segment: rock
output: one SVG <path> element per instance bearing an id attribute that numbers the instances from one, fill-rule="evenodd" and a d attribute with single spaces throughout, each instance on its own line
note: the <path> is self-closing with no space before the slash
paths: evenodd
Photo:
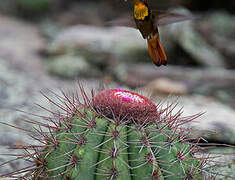
<path id="1" fill-rule="evenodd" d="M 230 37 L 234 35 L 235 25 L 234 23 L 230 23 L 235 21 L 235 16 L 226 12 L 227 11 L 217 11 L 215 12 L 210 14 L 207 18 L 207 19 L 202 20 L 201 26 L 209 23 L 209 24 L 214 31 L 219 34 L 223 36 L 230 36 Z M 212 34 L 211 34 L 212 36 L 214 35 Z"/>
<path id="2" fill-rule="evenodd" d="M 45 47 L 45 42 L 44 38 L 40 34 L 39 29 L 35 26 L 31 24 L 23 22 L 17 19 L 4 16 L 0 14 L 0 58 L 12 63 L 12 65 L 20 70 L 27 71 L 35 72 L 41 69 L 40 64 L 41 57 L 40 57 L 39 53 L 43 51 Z"/>
<path id="3" fill-rule="evenodd" d="M 19 127 L 20 126 L 24 127 L 20 118 L 20 113 L 16 111 L 17 107 L 19 109 L 25 110 L 29 109 L 29 105 L 31 101 L 35 101 L 33 94 L 33 90 L 35 87 L 33 81 L 28 79 L 27 78 L 26 74 L 17 72 L 17 70 L 13 69 L 7 63 L 7 61 L 0 59 L 0 100 L 1 98 L 0 105 L 0 122 L 8 123 L 13 124 Z M 17 150 L 10 150 L 6 148 L 15 144 L 20 140 L 27 142 L 27 135 L 20 135 L 20 130 L 16 129 L 0 124 L 0 136 L 4 138 L 0 142 L 0 150 L 1 154 L 4 153 L 17 153 Z M 12 170 L 18 166 L 23 168 L 24 164 L 17 162 L 13 162 L 7 165 L 0 168 L 0 174 L 7 171 Z M 0 159 L 1 163 L 13 158 L 14 157 L 0 155 Z"/>
<path id="4" fill-rule="evenodd" d="M 193 24 L 189 22 L 184 22 L 186 23 L 178 24 L 174 24 L 167 28 L 171 31 L 170 33 L 174 39 L 184 50 L 186 52 L 191 55 L 195 61 L 199 63 L 201 65 L 208 67 L 216 67 L 225 68 L 226 66 L 225 59 L 221 53 L 214 47 L 207 43 L 193 27 Z"/>
<path id="5" fill-rule="evenodd" d="M 116 76 L 114 72 L 116 67 L 121 63 L 126 63 L 144 61 L 148 58 L 150 63 L 151 61 L 148 55 L 147 46 L 145 41 L 137 30 L 131 28 L 119 27 L 109 27 L 109 28 L 81 25 L 77 25 L 66 29 L 57 36 L 53 42 L 49 45 L 48 50 L 49 54 L 54 57 L 56 56 L 67 55 L 73 54 L 74 56 L 83 57 L 89 65 L 94 73 L 90 73 L 95 75 L 105 74 Z"/>
<path id="6" fill-rule="evenodd" d="M 218 11 L 218 12 L 211 13 L 208 17 L 203 19 L 198 25 L 198 29 L 199 29 L 201 34 L 207 39 L 207 41 L 215 47 L 225 56 L 226 56 L 229 67 L 230 68 L 234 68 L 235 66 L 233 59 L 235 55 L 234 48 L 235 50 L 235 42 L 234 44 L 235 38 L 234 34 L 235 30 L 235 26 L 233 22 L 235 21 L 235 16 L 231 14 L 229 14 L 223 11 L 222 12 Z"/>
<path id="7" fill-rule="evenodd" d="M 157 79 L 152 81 L 148 84 L 146 88 L 154 95 L 161 93 L 166 94 L 173 94 L 182 95 L 187 94 L 188 90 L 188 89 L 185 83 L 178 81 L 174 81 L 170 79 L 166 78 L 159 78 Z"/>
<path id="8" fill-rule="evenodd" d="M 171 25 L 166 27 L 162 27 L 161 31 L 163 35 L 166 38 L 165 42 L 169 41 L 168 45 L 170 41 L 172 44 L 174 41 L 178 43 L 180 47 L 192 57 L 194 61 L 195 61 L 199 64 L 208 67 L 217 67 L 223 68 L 227 67 L 227 64 L 223 55 L 219 50 L 208 42 L 206 40 L 201 34 L 197 32 L 196 28 L 197 26 L 197 22 L 195 21 L 186 21 L 188 22 L 183 22 L 172 24 Z M 182 14 L 189 14 L 188 9 L 179 8 L 174 10 L 174 12 Z M 208 19 L 207 22 L 209 22 Z"/>
<path id="9" fill-rule="evenodd" d="M 209 147 L 209 149 L 208 153 L 210 157 L 213 157 L 213 162 L 210 163 L 211 166 L 216 175 L 216 180 L 230 180 L 234 179 L 235 175 L 235 149 L 231 147 Z M 216 164 L 216 168 L 214 167 Z M 227 176 L 222 176 L 225 175 Z"/>
<path id="10" fill-rule="evenodd" d="M 194 130 L 197 129 L 197 133 L 200 135 L 210 134 L 206 136 L 206 139 L 211 140 L 214 142 L 224 143 L 235 144 L 235 121 L 234 119 L 235 115 L 235 110 L 226 105 L 221 103 L 213 98 L 209 98 L 204 96 L 196 95 L 192 95 L 194 96 L 181 96 L 179 100 L 179 105 L 180 106 L 176 107 L 175 111 L 180 110 L 181 107 L 183 107 L 183 115 L 186 116 L 191 116 L 192 114 L 201 113 L 203 112 L 203 115 L 202 115 L 193 122 L 189 124 Z M 168 101 L 171 102 L 177 98 L 172 98 Z M 206 129 L 206 132 L 202 132 L 205 131 Z"/>
<path id="11" fill-rule="evenodd" d="M 8 149 L 9 146 L 20 145 L 22 141 L 26 145 L 34 144 L 34 140 L 28 137 L 26 133 L 19 129 L 8 126 L 1 123 L 7 123 L 24 129 L 28 129 L 32 130 L 33 127 L 26 125 L 23 120 L 28 119 L 26 120 L 32 119 L 42 121 L 41 119 L 36 116 L 31 115 L 27 114 L 29 113 L 48 116 L 47 112 L 41 108 L 37 107 L 34 103 L 39 104 L 46 108 L 50 109 L 51 105 L 48 104 L 48 100 L 47 100 L 38 92 L 41 91 L 47 95 L 51 92 L 48 90 L 50 90 L 60 95 L 61 91 L 58 89 L 62 89 L 68 92 L 73 89 L 72 93 L 76 92 L 73 87 L 74 87 L 74 82 L 64 81 L 56 79 L 52 79 L 41 72 L 43 70 L 38 70 L 34 72 L 30 72 L 35 66 L 31 63 L 26 65 L 21 63 L 18 65 L 23 67 L 14 67 L 16 66 L 10 62 L 12 61 L 3 60 L 0 58 L 0 124 L 0 137 L 5 137 L 0 139 L 0 164 L 16 157 L 2 154 L 16 154 L 22 152 L 12 149 Z M 0 174 L 13 171 L 14 170 L 25 167 L 25 165 L 31 165 L 26 162 L 18 161 L 13 161 L 0 167 Z M 87 91 L 91 90 L 91 86 L 92 88 L 98 87 L 97 79 L 89 82 L 84 83 L 86 92 Z M 19 71 L 19 69 L 24 69 L 23 65 L 30 68 L 30 64 L 33 67 L 27 71 Z M 20 110 L 26 112 L 25 114 L 16 110 Z"/>
<path id="12" fill-rule="evenodd" d="M 61 55 L 63 56 L 58 56 L 54 58 L 48 60 L 46 64 L 46 68 L 49 73 L 56 75 L 63 78 L 67 78 L 84 77 L 96 77 L 101 76 L 101 75 L 100 71 L 95 68 L 97 67 L 91 67 L 91 66 L 84 57 L 80 56 L 81 57 L 77 56 Z"/>
<path id="13" fill-rule="evenodd" d="M 119 27 L 113 27 L 107 28 L 81 25 L 77 25 L 64 30 L 63 32 L 58 35 L 49 47 L 49 51 L 52 55 L 59 54 L 64 54 L 69 51 L 72 51 L 84 56 L 90 61 L 97 64 L 97 62 L 107 64 L 114 67 L 114 60 L 118 60 L 120 62 L 145 62 L 152 63 L 148 54 L 146 42 L 137 30 L 129 28 Z M 197 24 L 196 20 L 189 22 L 185 22 L 173 24 L 166 27 L 160 27 L 160 33 L 163 45 L 169 59 L 169 63 L 174 62 L 174 58 L 176 63 L 181 59 L 180 52 L 176 51 L 178 45 L 188 54 L 192 57 L 194 62 L 187 62 L 191 64 L 195 63 L 207 67 L 215 67 L 226 68 L 228 65 L 222 51 L 215 46 L 211 44 L 196 30 Z M 230 54 L 231 50 L 227 48 L 227 50 Z"/>
<path id="14" fill-rule="evenodd" d="M 176 66 L 168 65 L 165 67 L 158 68 L 150 64 L 146 64 L 140 63 L 142 64 L 134 64 L 130 66 L 123 64 L 114 67 L 115 69 L 114 73 L 118 80 L 133 88 L 145 86 L 151 88 L 151 86 L 146 86 L 157 78 L 166 78 L 173 82 L 179 82 L 186 86 L 188 94 L 202 94 L 206 96 L 211 96 L 216 98 L 228 105 L 235 108 L 234 100 L 235 94 L 235 71 L 233 70 L 222 69 L 204 68 L 195 68 Z M 154 91 L 155 88 L 153 88 L 149 91 Z"/>
<path id="15" fill-rule="evenodd" d="M 143 39 L 138 31 L 132 28 L 116 27 L 107 28 L 90 26 L 81 25 L 77 25 L 69 28 L 65 30 L 50 44 L 49 49 L 49 53 L 53 55 L 60 54 L 64 54 L 71 51 L 77 53 L 81 54 L 87 58 L 93 63 L 97 64 L 97 61 L 104 63 L 104 62 L 111 61 L 117 59 L 124 62 L 128 61 L 132 61 L 145 60 L 147 56 L 147 48 L 145 40 Z M 137 56 L 138 53 L 141 56 Z M 103 56 L 106 54 L 106 57 Z"/>

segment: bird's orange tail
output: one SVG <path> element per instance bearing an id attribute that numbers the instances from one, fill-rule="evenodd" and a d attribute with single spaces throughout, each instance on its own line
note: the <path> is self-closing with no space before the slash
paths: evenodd
<path id="1" fill-rule="evenodd" d="M 153 38 L 147 40 L 148 42 L 148 51 L 151 58 L 153 62 L 156 66 L 166 65 L 167 63 L 167 58 L 162 46 L 158 37 L 158 35 L 154 35 L 156 36 L 153 36 Z"/>

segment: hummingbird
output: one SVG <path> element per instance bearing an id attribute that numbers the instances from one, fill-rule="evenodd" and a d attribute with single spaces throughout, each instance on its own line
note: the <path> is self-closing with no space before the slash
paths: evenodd
<path id="1" fill-rule="evenodd" d="M 123 18 L 112 21 L 111 24 L 121 25 L 131 27 L 133 27 L 139 30 L 142 35 L 143 39 L 147 39 L 148 49 L 149 55 L 153 62 L 156 66 L 166 65 L 167 63 L 167 57 L 165 53 L 162 45 L 160 41 L 160 37 L 158 29 L 158 26 L 171 24 L 174 23 L 182 21 L 187 20 L 195 19 L 196 16 L 192 15 L 184 15 L 165 11 L 153 10 L 151 10 L 148 4 L 148 0 L 132 0 L 133 4 L 134 4 L 133 17 L 123 17 Z"/>
<path id="2" fill-rule="evenodd" d="M 148 0 L 144 0 L 144 3 L 140 0 L 132 0 L 134 4 L 134 12 L 133 16 L 137 27 L 142 35 L 144 39 L 147 39 L 148 49 L 149 54 L 153 62 L 156 66 L 165 65 L 167 64 L 167 58 L 160 41 L 159 37 L 159 33 L 158 28 L 156 23 L 155 25 L 155 18 L 156 18 L 153 13 L 148 6 L 147 1 Z"/>

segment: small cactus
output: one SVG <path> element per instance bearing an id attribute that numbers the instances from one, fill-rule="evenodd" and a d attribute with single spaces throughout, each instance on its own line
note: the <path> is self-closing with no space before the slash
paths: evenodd
<path id="1" fill-rule="evenodd" d="M 6 177 L 29 177 L 33 179 L 95 180 L 102 180 L 106 179 L 113 180 L 191 180 L 211 179 L 211 175 L 204 169 L 205 163 L 207 159 L 198 158 L 194 155 L 198 151 L 197 142 L 192 140 L 187 130 L 182 125 L 193 120 L 202 114 L 197 114 L 190 117 L 181 117 L 181 110 L 173 115 L 174 103 L 163 109 L 160 104 L 156 105 L 146 97 L 130 91 L 119 89 L 104 90 L 95 95 L 92 90 L 92 97 L 89 99 L 81 86 L 80 87 L 84 102 L 79 101 L 75 96 L 73 98 L 57 96 L 63 104 L 52 103 L 65 112 L 65 114 L 51 112 L 54 118 L 45 118 L 50 124 L 28 121 L 39 126 L 35 132 L 33 137 L 43 145 L 37 145 L 24 147 L 26 154 L 23 158 L 27 160 L 31 159 L 34 163 L 28 167 L 3 175 Z M 47 131 L 43 131 L 41 127 L 47 128 Z M 46 98 L 51 102 L 50 98 Z"/>

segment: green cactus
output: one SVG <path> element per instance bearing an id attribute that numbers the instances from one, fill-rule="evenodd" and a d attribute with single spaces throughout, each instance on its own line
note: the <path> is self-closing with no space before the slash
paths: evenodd
<path id="1" fill-rule="evenodd" d="M 106 90 L 99 92 L 96 96 L 92 95 L 91 101 L 82 88 L 82 94 L 84 98 L 84 103 L 82 103 L 76 98 L 71 98 L 58 96 L 59 100 L 64 100 L 64 106 L 54 103 L 58 107 L 66 112 L 66 115 L 53 114 L 55 118 L 49 118 L 53 125 L 50 125 L 37 122 L 32 123 L 45 127 L 49 130 L 45 133 L 40 127 L 37 131 L 38 135 L 37 139 L 44 145 L 40 146 L 31 146 L 30 149 L 35 151 L 24 158 L 33 160 L 34 162 L 28 173 L 21 175 L 22 170 L 17 170 L 3 176 L 10 177 L 24 177 L 29 176 L 33 179 L 96 180 L 102 180 L 106 179 L 113 180 L 194 180 L 206 179 L 206 172 L 203 168 L 205 160 L 196 158 L 194 154 L 197 150 L 197 144 L 187 140 L 189 137 L 186 130 L 181 127 L 181 125 L 190 121 L 201 114 L 189 117 L 181 117 L 181 111 L 173 115 L 172 111 L 175 106 L 171 104 L 165 108 L 161 108 L 145 97 L 130 91 L 119 89 Z"/>

